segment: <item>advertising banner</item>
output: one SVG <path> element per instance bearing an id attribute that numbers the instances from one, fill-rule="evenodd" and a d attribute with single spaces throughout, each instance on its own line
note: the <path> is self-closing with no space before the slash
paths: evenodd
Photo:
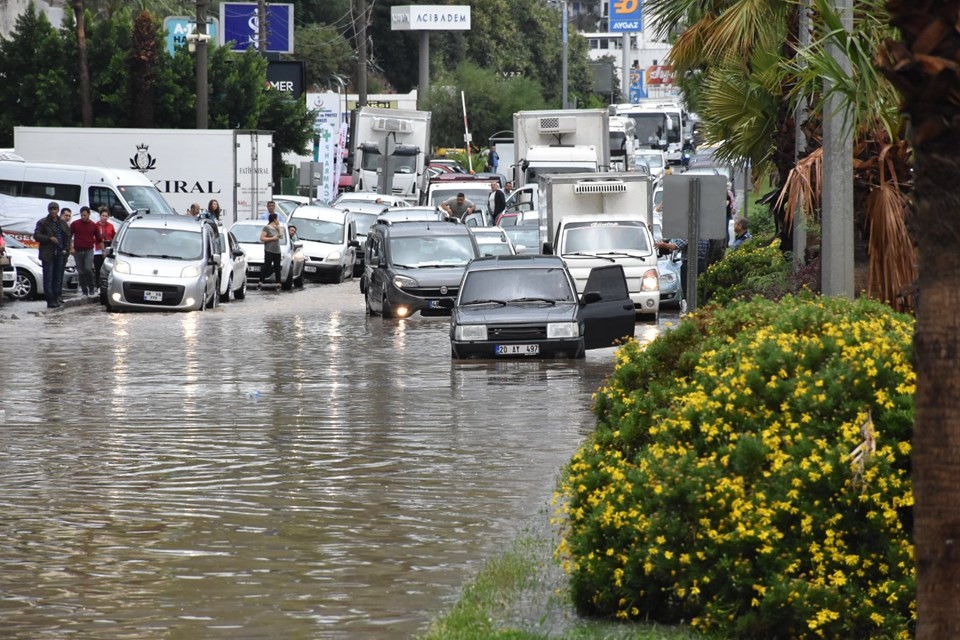
<path id="1" fill-rule="evenodd" d="M 260 18 L 257 3 L 223 2 L 220 6 L 220 21 L 223 27 L 220 41 L 221 46 L 232 41 L 231 50 L 245 52 L 249 47 L 258 48 Z M 294 4 L 266 4 L 266 52 L 293 54 L 294 50 Z"/>
<path id="2" fill-rule="evenodd" d="M 391 7 L 391 30 L 401 31 L 418 30 L 470 30 L 471 13 L 469 5 L 456 6 L 450 5 L 409 5 Z"/>
<path id="3" fill-rule="evenodd" d="M 305 63 L 301 61 L 276 61 L 270 60 L 268 64 L 266 75 L 270 90 L 280 91 L 293 99 L 298 99 L 302 97 L 305 91 Z"/>
<path id="4" fill-rule="evenodd" d="M 642 5 L 641 0 L 609 0 L 609 32 L 633 32 L 642 31 Z"/>
<path id="5" fill-rule="evenodd" d="M 667 85 L 674 85 L 673 66 L 665 65 L 652 65 L 646 69 L 646 86 Z"/>
<path id="6" fill-rule="evenodd" d="M 329 92 L 307 92 L 307 108 L 315 112 L 314 135 L 314 161 L 322 163 L 321 179 L 316 197 L 323 202 L 331 202 L 337 194 L 339 177 L 335 172 L 340 153 L 338 144 L 341 132 L 340 94 Z"/>
<path id="7" fill-rule="evenodd" d="M 187 46 L 187 42 L 186 35 L 196 33 L 196 19 L 184 16 L 169 16 L 164 19 L 163 26 L 166 36 L 166 47 L 169 54 L 174 55 L 176 49 L 182 48 Z M 208 18 L 207 25 L 207 34 L 211 36 L 213 41 L 219 42 L 219 21 L 215 18 Z"/>

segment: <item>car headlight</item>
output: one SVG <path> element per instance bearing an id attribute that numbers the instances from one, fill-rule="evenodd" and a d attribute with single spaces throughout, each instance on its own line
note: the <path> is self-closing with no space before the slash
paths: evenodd
<path id="1" fill-rule="evenodd" d="M 131 274 L 131 267 L 129 262 L 122 260 L 116 260 L 114 264 L 113 271 L 120 274 Z"/>
<path id="2" fill-rule="evenodd" d="M 659 279 L 657 269 L 649 269 L 643 276 L 641 282 L 641 291 L 647 292 L 652 291 L 657 291 L 659 288 Z"/>
<path id="3" fill-rule="evenodd" d="M 577 322 L 564 322 L 560 323 L 547 323 L 547 339 L 571 338 L 575 338 L 579 336 L 579 326 Z"/>
<path id="4" fill-rule="evenodd" d="M 338 262 L 341 257 L 341 251 L 333 251 L 327 255 L 325 261 L 330 262 Z"/>
<path id="5" fill-rule="evenodd" d="M 394 277 L 393 283 L 396 288 L 401 289 L 415 287 L 419 284 L 412 278 L 406 276 L 398 275 Z"/>
<path id="6" fill-rule="evenodd" d="M 185 267 L 181 273 L 181 277 L 186 278 L 197 278 L 200 274 L 200 267 L 196 265 Z"/>
<path id="7" fill-rule="evenodd" d="M 661 284 L 670 284 L 674 283 L 677 279 L 675 273 L 666 272 L 665 273 L 661 273 L 659 278 Z"/>
<path id="8" fill-rule="evenodd" d="M 460 341 L 483 341 L 487 340 L 487 329 L 486 325 L 456 325 L 454 331 L 454 339 Z"/>

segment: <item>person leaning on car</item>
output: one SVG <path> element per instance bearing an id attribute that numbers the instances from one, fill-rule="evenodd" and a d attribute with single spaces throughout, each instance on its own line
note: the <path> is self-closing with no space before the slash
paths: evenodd
<path id="1" fill-rule="evenodd" d="M 61 294 L 64 271 L 72 240 L 70 228 L 62 219 L 59 214 L 59 204 L 55 202 L 50 202 L 47 209 L 49 214 L 37 222 L 33 236 L 39 245 L 39 257 L 42 265 L 43 275 L 43 286 L 48 308 L 56 308 L 60 306 L 59 298 Z"/>
<path id="2" fill-rule="evenodd" d="M 466 198 L 464 192 L 459 192 L 455 197 L 446 199 L 440 203 L 440 208 L 449 215 L 462 220 L 465 215 L 472 213 L 476 210 L 476 205 L 471 201 Z"/>

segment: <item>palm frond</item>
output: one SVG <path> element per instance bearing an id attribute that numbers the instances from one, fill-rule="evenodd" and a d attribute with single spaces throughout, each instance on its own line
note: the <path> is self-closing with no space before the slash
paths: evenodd
<path id="1" fill-rule="evenodd" d="M 869 232 L 869 269 L 868 294 L 899 310 L 904 310 L 909 305 L 904 300 L 904 293 L 917 276 L 917 255 L 906 229 L 905 219 L 909 209 L 906 197 L 893 180 L 886 180 L 870 192 L 865 202 L 865 211 Z"/>
<path id="2" fill-rule="evenodd" d="M 789 5 L 782 2 L 772 2 L 768 0 L 738 0 L 728 6 L 717 19 L 701 53 L 707 60 L 733 55 L 746 63 L 754 50 L 769 48 L 776 43 L 782 41 L 786 30 L 785 19 Z"/>
<path id="3" fill-rule="evenodd" d="M 794 214 L 799 212 L 809 219 L 813 219 L 819 209 L 821 198 L 821 180 L 823 155 L 822 148 L 819 148 L 800 160 L 789 173 L 774 207 L 784 212 L 784 224 L 788 227 L 792 227 Z"/>

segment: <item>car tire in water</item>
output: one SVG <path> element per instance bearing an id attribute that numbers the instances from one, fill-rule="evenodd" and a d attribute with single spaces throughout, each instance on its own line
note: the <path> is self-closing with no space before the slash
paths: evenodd
<path id="1" fill-rule="evenodd" d="M 392 310 L 388 301 L 385 294 L 383 294 L 381 305 L 381 315 L 384 319 L 388 319 L 393 317 Z"/>
<path id="2" fill-rule="evenodd" d="M 220 298 L 220 302 L 229 302 L 231 293 L 233 286 L 233 277 L 231 274 L 228 279 L 228 285 L 224 294 Z"/>
<path id="3" fill-rule="evenodd" d="M 16 300 L 29 300 L 40 297 L 38 291 L 37 281 L 31 273 L 23 269 L 16 268 L 16 278 L 13 290 L 12 297 Z"/>
<path id="4" fill-rule="evenodd" d="M 360 278 L 359 284 L 359 288 L 361 293 L 364 294 L 366 293 L 366 279 L 365 275 L 361 275 Z"/>
<path id="5" fill-rule="evenodd" d="M 287 291 L 291 289 L 293 285 L 293 266 L 291 263 L 290 271 L 287 277 L 280 286 L 281 290 Z"/>
<path id="6" fill-rule="evenodd" d="M 237 300 L 242 300 L 245 298 L 247 283 L 246 277 L 244 277 L 244 280 L 240 288 L 234 292 L 234 298 Z"/>

